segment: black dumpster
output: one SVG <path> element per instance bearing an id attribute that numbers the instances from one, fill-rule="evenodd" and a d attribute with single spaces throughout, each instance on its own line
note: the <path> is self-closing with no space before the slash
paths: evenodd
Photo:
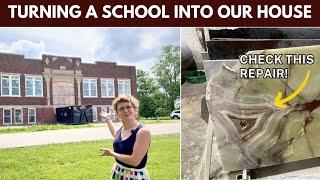
<path id="1" fill-rule="evenodd" d="M 65 124 L 84 124 L 89 122 L 93 122 L 93 118 L 92 105 L 88 105 L 84 106 L 70 106 L 66 107 L 56 108 L 56 118 L 57 122 Z"/>

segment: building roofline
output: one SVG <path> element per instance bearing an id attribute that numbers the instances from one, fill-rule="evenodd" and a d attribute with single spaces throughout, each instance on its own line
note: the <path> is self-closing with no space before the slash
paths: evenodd
<path id="1" fill-rule="evenodd" d="M 37 59 L 29 58 L 25 58 L 25 60 L 29 60 L 38 61 L 42 61 L 42 59 Z"/>
<path id="2" fill-rule="evenodd" d="M 83 58 L 79 57 L 65 56 L 61 55 L 54 55 L 46 54 L 42 54 L 42 57 L 45 56 L 60 57 L 65 58 L 75 58 L 83 60 L 81 59 Z"/>
<path id="3" fill-rule="evenodd" d="M 23 58 L 26 57 L 22 54 L 11 53 L 5 52 L 0 52 L 0 54 L 12 55 L 17 56 L 22 56 Z"/>
<path id="4" fill-rule="evenodd" d="M 98 63 L 96 62 L 103 63 L 112 63 L 117 64 L 117 62 L 113 61 L 107 61 L 99 60 L 94 62 Z"/>
<path id="5" fill-rule="evenodd" d="M 119 65 L 117 66 L 124 67 L 135 67 L 137 66 L 131 65 Z"/>
<path id="6" fill-rule="evenodd" d="M 87 62 L 82 62 L 84 60 L 80 57 L 74 57 L 68 56 L 54 55 L 46 54 L 42 54 L 42 58 L 43 58 L 43 56 L 59 57 L 66 58 L 76 58 L 81 60 L 81 63 L 81 64 L 86 65 L 86 64 L 89 65 L 96 65 L 98 63 L 105 63 L 114 64 L 119 67 L 132 67 L 136 68 L 136 66 L 132 65 L 123 65 L 116 63 L 118 62 L 112 61 L 106 61 L 100 60 L 92 62 L 93 63 Z M 25 60 L 32 60 L 36 61 L 40 60 L 40 61 L 44 59 L 26 58 L 25 59 L 25 55 L 21 54 L 17 54 L 4 52 L 0 52 L 0 56 L 1 54 L 8 55 L 19 56 L 23 58 Z"/>

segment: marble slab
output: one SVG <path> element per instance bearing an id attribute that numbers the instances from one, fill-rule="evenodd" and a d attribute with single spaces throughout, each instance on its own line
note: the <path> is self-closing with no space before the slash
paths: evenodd
<path id="1" fill-rule="evenodd" d="M 267 67 L 271 68 L 280 67 L 289 69 L 289 75 L 287 79 L 240 79 L 239 74 L 239 69 L 244 67 L 248 68 L 262 66 L 260 65 L 247 65 L 245 66 L 238 64 L 232 67 L 223 65 L 219 73 L 208 82 L 206 93 L 206 99 L 209 115 L 209 121 L 213 121 L 213 130 L 216 139 L 221 160 L 224 170 L 229 171 L 262 167 L 301 160 L 320 156 L 320 50 L 320 46 L 306 46 L 301 47 L 252 51 L 248 54 L 313 54 L 315 59 L 314 65 L 289 65 L 283 60 L 283 65 L 268 65 Z M 293 93 L 305 78 L 306 74 L 309 69 L 311 73 L 308 83 L 297 97 L 287 103 L 287 108 L 281 108 L 274 106 L 274 98 L 279 91 L 286 97 Z"/>

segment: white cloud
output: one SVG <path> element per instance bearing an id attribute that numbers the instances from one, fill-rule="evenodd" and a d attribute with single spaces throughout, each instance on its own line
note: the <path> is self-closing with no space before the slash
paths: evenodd
<path id="1" fill-rule="evenodd" d="M 44 55 L 45 51 L 45 44 L 42 42 L 36 43 L 25 40 L 17 40 L 19 41 L 15 41 L 8 45 L 4 43 L 0 43 L 0 51 L 2 52 L 19 54 L 23 55 L 27 58 L 34 58 L 41 59 L 43 53 Z"/>
<path id="2" fill-rule="evenodd" d="M 136 69 L 141 69 L 150 73 L 151 75 L 152 71 L 152 68 L 155 63 L 155 59 L 151 57 L 152 58 L 147 59 L 139 60 L 141 61 L 127 62 L 119 62 L 118 60 L 117 64 L 120 65 L 125 65 L 136 66 Z"/>
<path id="3" fill-rule="evenodd" d="M 154 36 L 150 34 L 143 36 L 142 37 L 140 43 L 140 45 L 139 45 L 142 51 L 143 50 L 149 50 L 154 48 L 158 46 L 159 42 L 157 38 Z"/>
<path id="4" fill-rule="evenodd" d="M 70 56 L 81 57 L 84 61 L 93 60 L 98 57 L 95 56 L 96 51 L 103 46 L 103 44 L 105 33 L 103 29 L 95 28 L 15 28 L 7 30 L 11 32 L 5 32 L 8 34 L 14 37 L 14 36 L 26 39 L 30 41 L 36 40 L 40 40 L 47 45 L 46 53 L 59 55 L 66 56 Z"/>
<path id="5" fill-rule="evenodd" d="M 76 57 L 80 57 L 83 62 L 104 61 L 115 61 L 119 64 L 134 65 L 139 68 L 149 71 L 153 65 L 154 58 L 160 54 L 162 46 L 169 44 L 179 44 L 179 29 L 175 28 L 92 28 L 88 27 L 78 28 L 64 28 L 56 27 L 54 28 L 0 28 L 0 51 L 22 54 L 30 58 L 39 58 L 43 54 L 66 56 Z"/>

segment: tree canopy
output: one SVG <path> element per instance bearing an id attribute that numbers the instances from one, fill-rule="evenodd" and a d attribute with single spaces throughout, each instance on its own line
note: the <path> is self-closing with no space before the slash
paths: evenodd
<path id="1" fill-rule="evenodd" d="M 180 98 L 180 50 L 179 46 L 168 45 L 163 47 L 160 55 L 155 57 L 156 62 L 152 69 L 152 75 L 140 69 L 137 70 L 137 77 L 138 97 L 140 101 L 140 116 L 145 117 L 168 116 L 171 111 L 174 110 L 174 101 L 178 98 Z"/>

